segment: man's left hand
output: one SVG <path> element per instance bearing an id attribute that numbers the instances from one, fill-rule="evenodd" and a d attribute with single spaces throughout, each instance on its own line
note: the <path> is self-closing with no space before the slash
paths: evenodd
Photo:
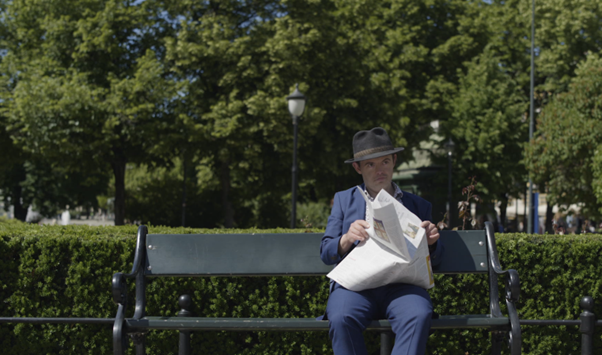
<path id="1" fill-rule="evenodd" d="M 435 224 L 434 224 L 429 221 L 423 221 L 421 225 L 421 227 L 425 229 L 427 240 L 428 245 L 432 245 L 439 239 L 440 235 L 439 236 L 439 231 Z"/>

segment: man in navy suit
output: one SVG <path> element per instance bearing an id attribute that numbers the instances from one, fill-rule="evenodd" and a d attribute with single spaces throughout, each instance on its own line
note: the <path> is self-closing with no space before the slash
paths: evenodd
<path id="1" fill-rule="evenodd" d="M 344 162 L 351 163 L 356 172 L 362 176 L 364 183 L 360 185 L 362 192 L 355 187 L 335 194 L 331 213 L 321 245 L 321 258 L 327 264 L 339 263 L 355 246 L 369 237 L 366 229 L 370 227 L 366 219 L 366 202 L 361 194 L 365 193 L 372 200 L 383 188 L 423 221 L 421 227 L 425 228 L 432 263 L 436 265 L 440 259 L 443 249 L 437 228 L 432 222 L 431 203 L 417 196 L 400 190 L 398 186 L 391 180 L 397 158 L 396 153 L 404 149 L 394 147 L 386 131 L 381 127 L 357 132 L 353 139 L 354 158 Z M 421 287 L 409 284 L 396 283 L 357 292 L 349 290 L 333 281 L 326 312 L 330 328 L 329 332 L 335 355 L 360 354 L 367 354 L 362 332 L 373 319 L 388 319 L 395 334 L 395 343 L 392 354 L 424 354 L 429 332 L 433 306 L 427 291 Z"/>

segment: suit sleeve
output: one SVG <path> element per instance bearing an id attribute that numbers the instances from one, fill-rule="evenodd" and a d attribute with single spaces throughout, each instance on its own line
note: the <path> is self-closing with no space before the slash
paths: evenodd
<path id="1" fill-rule="evenodd" d="M 429 202 L 426 203 L 426 208 L 424 209 L 423 216 L 420 216 L 420 217 L 423 221 L 427 220 L 433 223 L 432 218 L 432 204 Z"/>
<path id="2" fill-rule="evenodd" d="M 336 264 L 342 259 L 338 252 L 338 247 L 340 239 L 343 234 L 342 227 L 343 229 L 344 214 L 339 193 L 337 193 L 334 198 L 333 205 L 327 224 L 326 230 L 321 242 L 320 253 L 322 261 L 328 265 Z"/>
<path id="3" fill-rule="evenodd" d="M 431 265 L 435 266 L 439 264 L 444 250 L 444 246 L 440 238 L 434 245 L 433 244 L 434 248 L 429 247 L 429 252 L 431 260 Z M 431 221 L 429 222 L 434 223 L 432 220 L 432 204 L 428 201 L 422 213 L 421 219 Z"/>

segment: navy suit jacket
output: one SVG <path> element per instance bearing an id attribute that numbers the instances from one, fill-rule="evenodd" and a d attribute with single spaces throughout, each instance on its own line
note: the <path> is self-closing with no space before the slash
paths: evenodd
<path id="1" fill-rule="evenodd" d="M 363 192 L 356 187 L 336 193 L 324 236 L 322 238 L 320 251 L 323 262 L 328 265 L 335 264 L 341 261 L 347 255 L 341 256 L 338 253 L 338 247 L 341 236 L 347 232 L 351 224 L 355 221 L 365 219 L 366 203 L 362 195 Z M 432 222 L 432 207 L 431 203 L 413 194 L 403 191 L 402 204 L 422 220 L 427 220 Z M 431 263 L 434 265 L 438 264 L 443 250 L 443 246 L 440 240 L 436 243 L 435 248 L 431 253 Z M 357 245 L 357 241 L 350 251 Z M 364 189 L 363 183 L 360 187 Z"/>

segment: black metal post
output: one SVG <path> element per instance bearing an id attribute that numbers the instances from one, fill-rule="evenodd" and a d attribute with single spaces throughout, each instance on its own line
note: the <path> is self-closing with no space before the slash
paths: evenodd
<path id="1" fill-rule="evenodd" d="M 595 316 L 592 311 L 594 306 L 593 298 L 589 296 L 584 296 L 580 302 L 580 306 L 583 311 L 580 315 L 581 324 L 580 327 L 580 332 L 582 333 L 581 352 L 582 355 L 593 355 L 593 336 L 595 324 Z"/>
<path id="2" fill-rule="evenodd" d="M 380 355 L 391 355 L 393 347 L 394 334 L 391 332 L 382 332 L 381 335 L 381 340 Z"/>
<path id="3" fill-rule="evenodd" d="M 535 0 L 532 0 L 532 10 L 531 33 L 531 57 L 530 80 L 530 109 L 529 132 L 529 142 L 532 139 L 534 131 L 534 59 L 534 50 L 535 22 Z M 528 193 L 529 214 L 527 220 L 527 229 L 526 233 L 537 233 L 533 229 L 533 219 L 534 215 L 533 206 L 533 182 L 531 176 L 531 172 L 529 172 Z"/>
<path id="4" fill-rule="evenodd" d="M 146 355 L 145 344 L 145 334 L 143 333 L 135 333 L 130 335 L 135 345 L 136 351 L 135 350 L 136 355 Z"/>
<path id="5" fill-rule="evenodd" d="M 297 178 L 297 149 L 298 127 L 298 117 L 293 115 L 294 136 L 293 151 L 292 179 L 292 199 L 291 222 L 291 229 L 296 228 L 296 212 Z"/>
<path id="6" fill-rule="evenodd" d="M 190 340 L 191 332 L 189 331 L 180 331 L 179 338 L 179 355 L 191 355 L 191 338 Z M 178 317 L 191 317 L 192 313 L 188 310 L 192 307 L 192 298 L 188 295 L 183 295 L 179 297 L 178 303 L 182 310 L 178 313 Z"/>
<path id="7" fill-rule="evenodd" d="M 448 211 L 447 209 L 448 216 L 448 220 L 447 222 L 450 229 L 452 228 L 452 195 L 452 153 L 450 150 L 448 153 Z"/>
<path id="8" fill-rule="evenodd" d="M 183 184 L 182 205 L 182 227 L 185 227 L 186 199 L 186 157 L 184 153 L 183 155 Z"/>

